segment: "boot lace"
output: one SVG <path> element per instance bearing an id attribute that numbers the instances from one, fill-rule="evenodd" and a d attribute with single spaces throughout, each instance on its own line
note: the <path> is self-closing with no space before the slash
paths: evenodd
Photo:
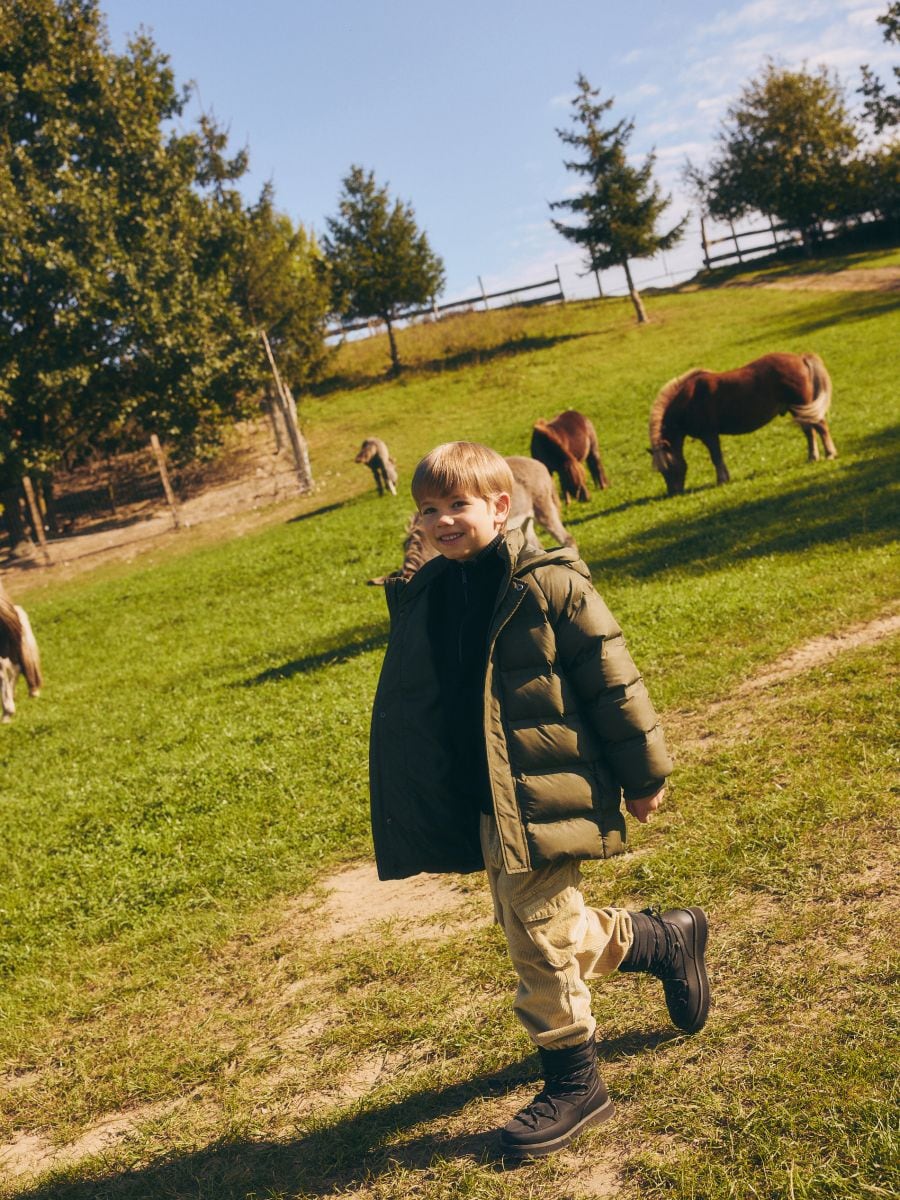
<path id="1" fill-rule="evenodd" d="M 687 989 L 684 974 L 684 951 L 681 939 L 673 926 L 663 920 L 660 909 L 649 909 L 645 912 L 652 918 L 656 942 L 652 972 L 659 979 L 680 988 L 686 995 Z"/>
<path id="2" fill-rule="evenodd" d="M 590 1088 L 595 1071 L 593 1067 L 589 1070 L 574 1072 L 548 1080 L 543 1090 L 539 1093 L 513 1118 L 530 1129 L 536 1129 L 542 1121 L 550 1120 L 555 1121 L 560 1115 L 560 1109 L 556 1099 L 567 1099 L 584 1095 Z"/>

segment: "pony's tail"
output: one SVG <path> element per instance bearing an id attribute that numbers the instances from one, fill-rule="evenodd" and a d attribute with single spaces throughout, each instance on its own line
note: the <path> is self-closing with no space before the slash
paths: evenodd
<path id="1" fill-rule="evenodd" d="M 832 392 L 832 383 L 828 372 L 822 360 L 818 355 L 810 353 L 802 356 L 802 360 L 810 378 L 812 389 L 812 398 L 807 404 L 791 406 L 790 410 L 793 418 L 800 425 L 814 424 L 823 421 L 830 407 Z"/>
<path id="2" fill-rule="evenodd" d="M 30 625 L 26 612 L 21 608 L 17 608 L 22 633 L 20 648 L 20 658 L 22 670 L 29 688 L 29 693 L 33 698 L 39 695 L 43 682 L 38 646 Z"/>

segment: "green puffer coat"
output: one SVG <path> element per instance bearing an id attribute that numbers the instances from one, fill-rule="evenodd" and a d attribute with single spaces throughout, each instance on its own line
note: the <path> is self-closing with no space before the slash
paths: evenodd
<path id="1" fill-rule="evenodd" d="M 484 723 L 489 777 L 506 870 L 521 873 L 562 857 L 601 858 L 620 852 L 626 839 L 621 797 L 637 798 L 655 791 L 673 769 L 657 717 L 616 621 L 592 585 L 588 567 L 570 550 L 536 551 L 526 547 L 521 533 L 512 531 L 500 547 L 509 564 L 489 633 L 484 699 Z M 371 818 L 379 878 L 392 880 L 421 872 L 473 871 L 483 866 L 476 819 L 466 817 L 455 793 L 438 685 L 427 630 L 428 584 L 450 564 L 440 556 L 424 565 L 408 582 L 388 581 L 387 597 L 391 620 L 390 637 L 375 698 L 370 745 Z"/>

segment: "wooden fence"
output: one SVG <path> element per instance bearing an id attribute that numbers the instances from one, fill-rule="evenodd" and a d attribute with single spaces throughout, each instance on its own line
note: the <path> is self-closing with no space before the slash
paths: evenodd
<path id="1" fill-rule="evenodd" d="M 799 234 L 789 226 L 783 223 L 777 224 L 769 217 L 765 226 L 747 230 L 737 231 L 732 222 L 728 222 L 730 233 L 724 236 L 713 238 L 708 237 L 705 217 L 701 217 L 701 240 L 704 264 L 707 269 L 714 269 L 718 266 L 744 262 L 764 254 L 774 252 L 778 254 L 786 247 L 796 246 L 800 240 Z M 719 253 L 711 254 L 711 248 L 731 242 L 733 248 Z M 771 240 L 762 244 L 746 245 L 747 240 L 769 236 Z M 779 234 L 785 235 L 779 239 Z M 742 240 L 745 244 L 742 248 Z"/>
<path id="2" fill-rule="evenodd" d="M 440 315 L 456 309 L 463 309 L 482 304 L 486 311 L 490 306 L 489 301 L 511 297 L 518 297 L 522 294 L 549 288 L 553 290 L 546 294 L 522 299 L 512 299 L 503 304 L 493 307 L 505 307 L 513 305 L 536 305 L 558 301 L 564 303 L 566 298 L 564 294 L 558 265 L 556 269 L 555 277 L 535 283 L 523 285 L 491 293 L 486 292 L 479 276 L 480 294 L 438 305 L 435 301 L 428 307 L 406 310 L 397 314 L 394 320 L 399 323 L 426 316 L 439 319 Z M 372 319 L 329 327 L 326 331 L 325 337 L 339 336 L 364 329 L 374 330 L 383 324 L 379 321 Z"/>

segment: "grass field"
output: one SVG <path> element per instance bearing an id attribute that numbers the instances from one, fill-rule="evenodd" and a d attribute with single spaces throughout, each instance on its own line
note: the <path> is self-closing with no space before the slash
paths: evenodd
<path id="1" fill-rule="evenodd" d="M 0 1195 L 60 1200 L 191 1197 L 213 1200 L 336 1196 L 579 1200 L 604 1195 L 693 1199 L 887 1197 L 899 1188 L 896 1117 L 888 1099 L 897 1049 L 896 782 L 891 702 L 897 639 L 868 643 L 757 688 L 752 680 L 795 647 L 896 611 L 897 294 L 736 288 L 650 297 L 651 326 L 636 328 L 628 300 L 471 315 L 400 333 L 405 376 L 387 383 L 384 338 L 347 345 L 334 362 L 334 382 L 302 406 L 318 490 L 262 531 L 208 545 L 188 534 L 176 548 L 59 584 L 49 578 L 20 589 L 41 643 L 48 685 L 0 734 L 4 831 L 0 899 L 2 1141 L 44 1172 L 11 1174 Z M 465 436 L 527 454 L 531 422 L 573 406 L 593 417 L 613 487 L 565 514 L 599 588 L 623 626 L 669 732 L 677 766 L 664 815 L 632 833 L 634 854 L 588 870 L 587 891 L 598 904 L 701 903 L 710 910 L 714 1010 L 706 1031 L 690 1040 L 668 1029 L 657 984 L 623 977 L 595 990 L 604 1072 L 620 1115 L 550 1161 L 503 1172 L 488 1133 L 532 1093 L 537 1064 L 510 1011 L 512 978 L 477 875 L 454 883 L 455 918 L 425 921 L 427 939 L 389 921 L 334 942 L 323 936 L 315 905 L 328 872 L 367 857 L 367 717 L 388 630 L 382 593 L 363 581 L 397 564 L 408 499 L 376 498 L 368 472 L 350 461 L 364 435 L 385 437 L 407 484 L 414 461 L 437 442 Z M 803 435 L 786 419 L 724 445 L 733 483 L 718 489 L 704 448 L 688 444 L 688 494 L 668 501 L 646 453 L 648 408 L 662 382 L 694 365 L 726 369 L 772 349 L 819 352 L 832 372 L 838 461 L 807 465 Z"/>

